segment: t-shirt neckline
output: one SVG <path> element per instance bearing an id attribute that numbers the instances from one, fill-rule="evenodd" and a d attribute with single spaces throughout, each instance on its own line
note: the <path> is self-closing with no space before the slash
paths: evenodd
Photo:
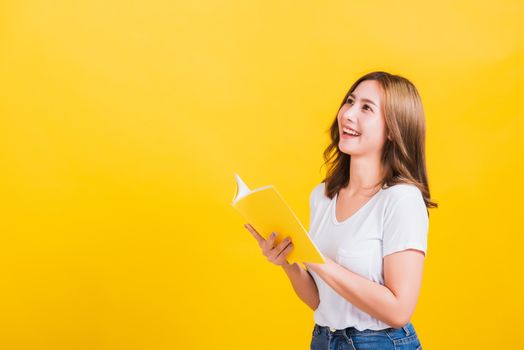
<path id="1" fill-rule="evenodd" d="M 336 219 L 336 205 L 338 197 L 338 191 L 335 195 L 335 196 L 332 201 L 331 215 L 333 224 L 337 225 L 341 225 L 345 224 L 350 221 L 356 216 L 357 216 L 373 202 L 375 201 L 375 200 L 383 190 L 382 186 L 370 199 L 355 212 L 349 217 L 340 222 Z"/>

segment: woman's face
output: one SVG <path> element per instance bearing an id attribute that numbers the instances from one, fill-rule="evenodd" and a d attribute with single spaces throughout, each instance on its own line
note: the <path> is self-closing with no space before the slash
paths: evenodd
<path id="1" fill-rule="evenodd" d="M 339 111 L 337 116 L 340 136 L 339 147 L 340 151 L 355 157 L 370 155 L 380 155 L 384 144 L 386 140 L 386 131 L 384 118 L 382 114 L 381 87 L 377 81 L 373 80 L 366 80 L 361 82 L 349 96 L 346 102 Z M 343 132 L 345 126 L 350 128 L 358 132 L 359 136 L 348 135 Z"/>

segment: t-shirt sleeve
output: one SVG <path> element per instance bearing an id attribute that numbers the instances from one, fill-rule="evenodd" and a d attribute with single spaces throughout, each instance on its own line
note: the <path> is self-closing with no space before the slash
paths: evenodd
<path id="1" fill-rule="evenodd" d="M 318 206 L 318 204 L 320 200 L 323 195 L 324 185 L 324 183 L 320 183 L 313 188 L 310 193 L 309 202 L 309 207 L 310 211 L 309 218 L 308 233 L 311 235 L 312 230 L 315 223 L 315 219 L 316 213 Z"/>
<path id="2" fill-rule="evenodd" d="M 308 224 L 309 229 L 308 232 L 311 228 L 311 227 L 313 220 L 314 213 L 316 205 L 316 201 L 315 194 L 316 187 L 311 191 L 309 201 L 310 214 L 309 217 L 309 226 Z"/>
<path id="3" fill-rule="evenodd" d="M 429 223 L 429 219 L 424 200 L 421 194 L 416 195 L 409 195 L 400 199 L 392 206 L 391 210 L 387 211 L 384 218 L 383 235 L 383 257 L 392 253 L 411 248 L 423 251 L 426 256 L 427 249 L 427 239 Z"/>

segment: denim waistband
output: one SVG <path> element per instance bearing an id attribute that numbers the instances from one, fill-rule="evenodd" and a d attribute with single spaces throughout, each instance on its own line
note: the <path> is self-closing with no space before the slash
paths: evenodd
<path id="1" fill-rule="evenodd" d="M 386 334 L 390 335 L 402 331 L 406 337 L 416 332 L 411 322 L 409 322 L 402 327 L 398 328 L 393 328 L 391 327 L 379 330 L 370 330 L 372 329 L 359 330 L 354 327 L 349 327 L 342 329 L 334 329 L 327 326 L 321 326 L 315 323 L 314 330 L 315 334 L 325 333 L 325 334 L 329 333 L 333 335 L 342 334 L 350 336 L 352 335 L 377 334 Z"/>

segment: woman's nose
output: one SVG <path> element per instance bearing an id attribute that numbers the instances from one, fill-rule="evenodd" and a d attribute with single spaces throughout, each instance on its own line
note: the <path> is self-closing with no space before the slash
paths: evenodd
<path id="1" fill-rule="evenodd" d="M 354 120 L 355 116 L 354 117 L 355 112 L 354 114 L 352 107 L 350 107 L 344 112 L 343 117 L 344 119 L 349 120 Z"/>

